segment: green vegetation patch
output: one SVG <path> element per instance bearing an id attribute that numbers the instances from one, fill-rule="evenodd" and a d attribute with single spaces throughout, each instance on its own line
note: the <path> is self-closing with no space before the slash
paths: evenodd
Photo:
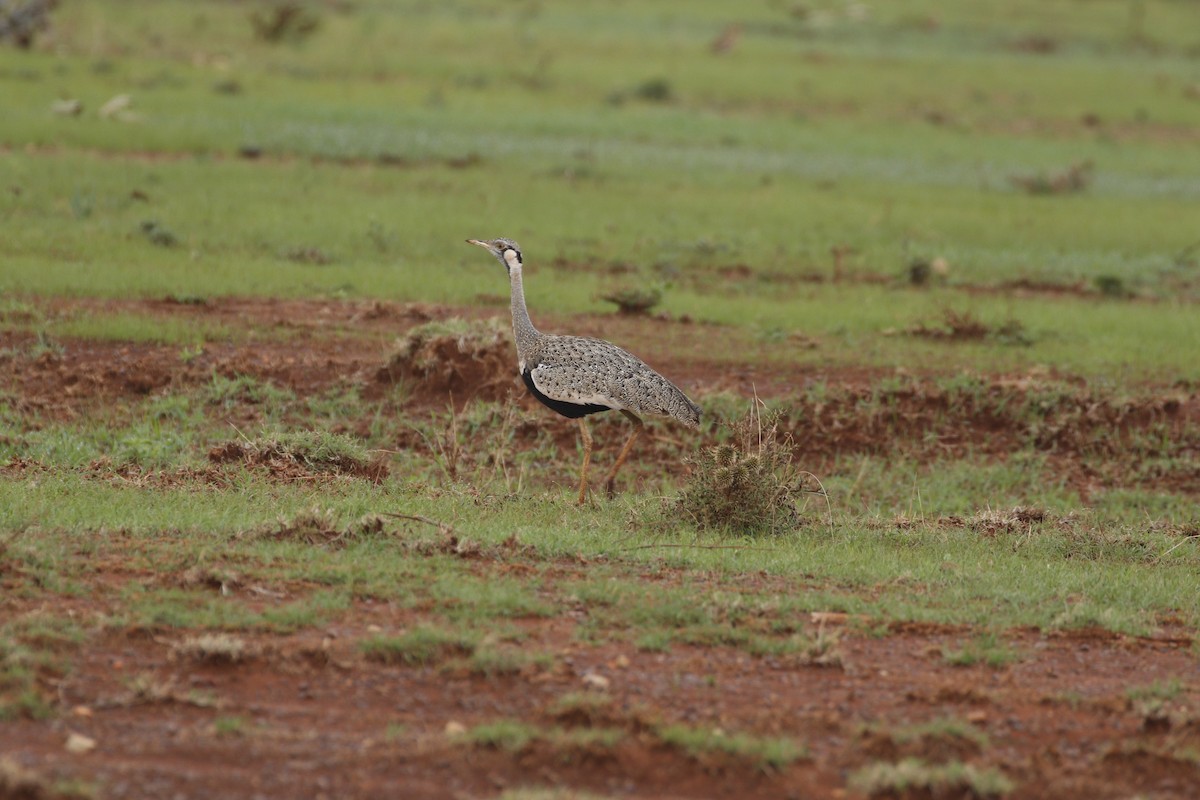
<path id="1" fill-rule="evenodd" d="M 692 758 L 701 759 L 718 754 L 749 762 L 765 769 L 779 769 L 807 756 L 806 750 L 791 739 L 783 737 L 760 737 L 741 732 L 727 733 L 720 729 L 696 727 L 680 724 L 672 724 L 655 728 L 655 734 L 664 744 L 681 750 Z"/>
<path id="2" fill-rule="evenodd" d="M 364 639 L 358 647 L 368 659 L 385 663 L 397 663 L 413 665 L 422 665 L 441 660 L 453 655 L 473 655 L 479 642 L 479 635 L 460 630 L 449 630 L 426 626 L 421 626 L 397 636 L 374 636 Z"/>
<path id="3" fill-rule="evenodd" d="M 914 792 L 926 792 L 933 796 L 955 795 L 988 800 L 1005 797 L 1014 791 L 1016 785 L 999 770 L 955 761 L 932 766 L 914 757 L 895 763 L 878 762 L 852 773 L 849 782 L 852 788 L 871 797 L 887 797 Z"/>

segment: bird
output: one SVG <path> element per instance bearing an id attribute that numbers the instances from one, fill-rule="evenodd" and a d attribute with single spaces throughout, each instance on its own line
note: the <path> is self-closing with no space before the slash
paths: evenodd
<path id="1" fill-rule="evenodd" d="M 604 340 L 579 336 L 543 334 L 532 324 L 525 302 L 522 273 L 523 261 L 520 246 L 510 238 L 498 238 L 489 240 L 467 239 L 469 243 L 486 249 L 505 266 L 509 277 L 511 313 L 520 377 L 531 394 L 540 402 L 564 417 L 578 420 L 583 453 L 579 482 L 578 505 L 586 501 L 593 442 L 586 416 L 612 410 L 620 411 L 634 426 L 605 479 L 606 494 L 611 499 L 615 494 L 615 478 L 643 429 L 642 415 L 671 417 L 691 428 L 699 428 L 701 409 L 680 389 L 627 350 Z"/>

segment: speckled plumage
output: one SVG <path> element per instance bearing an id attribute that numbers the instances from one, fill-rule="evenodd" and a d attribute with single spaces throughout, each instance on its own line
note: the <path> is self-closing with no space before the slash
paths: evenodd
<path id="1" fill-rule="evenodd" d="M 510 239 L 499 238 L 490 241 L 466 240 L 470 243 L 486 248 L 506 266 L 510 279 L 512 320 L 518 358 L 518 370 L 527 386 L 538 400 L 562 415 L 579 420 L 584 447 L 584 458 L 581 473 L 579 503 L 585 498 L 592 442 L 584 417 L 607 410 L 619 410 L 634 423 L 634 430 L 618 456 L 607 480 L 608 491 L 611 497 L 616 472 L 628 455 L 643 426 L 639 416 L 644 414 L 671 417 L 690 427 L 698 427 L 701 411 L 679 388 L 628 351 L 606 341 L 592 338 L 542 334 L 532 325 L 525 303 L 522 278 L 523 264 L 519 246 Z"/>
<path id="2" fill-rule="evenodd" d="M 519 355 L 538 390 L 552 399 L 580 405 L 598 405 L 613 409 L 623 409 L 639 415 L 655 415 L 672 417 L 691 427 L 698 427 L 701 410 L 675 385 L 629 352 L 606 341 L 590 338 L 539 334 L 532 342 L 528 352 Z"/>

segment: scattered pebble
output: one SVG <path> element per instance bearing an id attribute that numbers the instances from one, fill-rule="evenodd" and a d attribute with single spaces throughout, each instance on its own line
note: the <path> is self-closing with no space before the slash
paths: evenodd
<path id="1" fill-rule="evenodd" d="M 588 672 L 582 676 L 582 682 L 590 688 L 601 690 L 607 690 L 610 685 L 610 680 L 603 676 L 594 672 Z"/>
<path id="2" fill-rule="evenodd" d="M 69 753 L 80 755 L 85 754 L 95 749 L 97 745 L 96 739 L 74 732 L 70 732 L 64 746 Z"/>
<path id="3" fill-rule="evenodd" d="M 459 736 L 465 734 L 467 728 L 461 723 L 453 720 L 446 723 L 444 730 L 445 735 L 449 737 Z"/>

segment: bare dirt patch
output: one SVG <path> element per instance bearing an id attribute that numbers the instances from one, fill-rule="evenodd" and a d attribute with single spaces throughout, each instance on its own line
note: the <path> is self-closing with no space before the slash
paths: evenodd
<path id="1" fill-rule="evenodd" d="M 413 624 L 412 614 L 385 603 L 364 601 L 324 631 L 281 636 L 237 633 L 238 658 L 180 658 L 189 639 L 176 632 L 112 631 L 89 644 L 71 673 L 57 682 L 59 718 L 52 724 L 17 719 L 0 727 L 0 746 L 25 769 L 44 776 L 95 781 L 106 796 L 297 797 L 319 792 L 338 797 L 385 796 L 402 789 L 406 797 L 494 797 L 503 789 L 530 785 L 568 786 L 616 796 L 721 798 L 846 797 L 846 775 L 867 765 L 912 756 L 935 765 L 955 760 L 998 769 L 1016 783 L 1015 798 L 1116 798 L 1149 791 L 1160 797 L 1190 797 L 1200 790 L 1200 770 L 1189 750 L 1200 743 L 1200 732 L 1185 724 L 1166 730 L 1146 729 L 1143 715 L 1127 698 L 1130 674 L 1147 683 L 1195 673 L 1187 644 L 1131 639 L 1110 635 L 1016 636 L 1023 660 L 1001 669 L 950 666 L 937 655 L 970 632 L 911 626 L 882 637 L 843 633 L 844 669 L 808 667 L 719 647 L 677 646 L 666 652 L 646 652 L 624 643 L 590 644 L 575 639 L 569 618 L 523 620 L 525 649 L 552 654 L 551 661 L 532 671 L 486 676 L 455 668 L 452 661 L 414 666 L 369 659 L 357 645 L 373 631 L 400 631 Z M 788 765 L 767 768 L 717 750 L 690 754 L 664 743 L 654 732 L 665 723 L 763 737 L 789 737 L 803 746 L 805 755 Z M 567 731 L 514 746 L 471 744 L 458 732 L 504 720 L 519 720 L 533 731 Z M 70 732 L 97 742 L 85 757 L 63 749 Z M 1185 684 L 1173 702 L 1197 708 L 1197 686 Z M 568 699 L 583 692 L 600 697 L 592 713 Z M 943 719 L 965 733 L 938 732 Z M 614 742 L 586 735 L 615 730 Z"/>

